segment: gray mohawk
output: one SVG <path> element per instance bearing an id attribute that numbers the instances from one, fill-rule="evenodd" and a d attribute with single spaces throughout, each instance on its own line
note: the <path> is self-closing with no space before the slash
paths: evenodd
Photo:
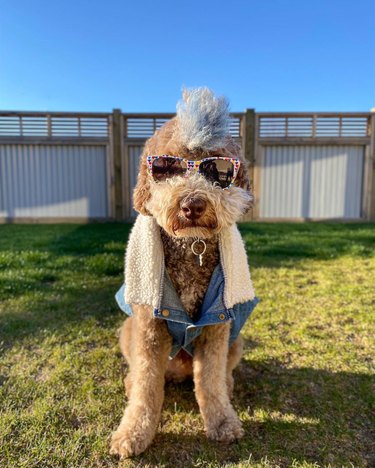
<path id="1" fill-rule="evenodd" d="M 183 89 L 183 100 L 177 104 L 177 116 L 179 132 L 182 144 L 190 150 L 201 148 L 208 151 L 225 146 L 225 139 L 229 134 L 229 105 L 226 97 L 216 97 L 212 91 L 206 87 L 203 87 L 189 90 Z"/>

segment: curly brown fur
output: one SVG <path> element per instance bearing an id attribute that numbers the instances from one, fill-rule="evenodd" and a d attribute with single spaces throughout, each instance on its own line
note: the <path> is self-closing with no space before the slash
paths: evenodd
<path id="1" fill-rule="evenodd" d="M 176 238 L 168 236 L 163 229 L 161 235 L 164 249 L 165 265 L 174 286 L 188 315 L 194 320 L 198 319 L 199 310 L 208 286 L 213 271 L 215 267 L 219 262 L 219 257 L 218 238 L 207 239 L 206 243 L 207 248 L 203 258 L 203 266 L 197 268 L 197 260 L 196 255 L 192 252 L 191 248 L 194 238 Z"/>
<path id="2" fill-rule="evenodd" d="M 166 268 L 185 309 L 192 319 L 197 319 L 213 271 L 219 260 L 218 235 L 223 228 L 231 226 L 249 209 L 251 202 L 247 172 L 247 165 L 241 154 L 238 146 L 229 135 L 223 139 L 223 147 L 212 149 L 196 148 L 191 152 L 180 137 L 178 117 L 168 122 L 147 141 L 140 163 L 138 181 L 134 191 L 134 207 L 143 215 L 153 216 L 161 228 L 161 232 Z M 243 435 L 241 423 L 230 402 L 233 386 L 232 372 L 242 356 L 242 340 L 239 336 L 229 348 L 229 323 L 207 326 L 195 341 L 193 359 L 182 350 L 173 360 L 168 361 L 172 340 L 167 330 L 165 322 L 154 318 L 150 307 L 132 304 L 134 315 L 124 323 L 120 336 L 120 346 L 130 368 L 125 384 L 129 401 L 120 425 L 112 437 L 112 453 L 125 457 L 139 454 L 151 443 L 159 420 L 163 398 L 164 379 L 181 381 L 190 376 L 194 377 L 196 397 L 202 414 L 208 437 L 224 443 L 231 442 Z M 172 178 L 160 183 L 153 180 L 148 172 L 146 155 L 172 155 L 194 160 L 212 156 L 240 157 L 241 165 L 234 186 L 227 190 L 216 187 L 199 174 Z M 204 202 L 205 212 L 197 219 L 187 219 L 182 208 L 185 201 L 198 199 Z M 197 237 L 205 239 L 207 250 L 203 257 L 203 267 L 199 266 L 191 249 L 192 241 Z"/>

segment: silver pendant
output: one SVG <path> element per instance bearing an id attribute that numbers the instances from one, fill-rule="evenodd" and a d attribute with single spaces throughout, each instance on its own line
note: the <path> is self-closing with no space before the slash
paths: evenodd
<path id="1" fill-rule="evenodd" d="M 198 264 L 199 261 L 199 266 L 202 267 L 203 265 L 203 254 L 205 253 L 207 246 L 204 240 L 202 239 L 196 239 L 193 243 L 192 242 L 191 249 L 194 255 L 196 255 L 196 260 Z M 196 250 L 196 246 L 199 244 L 203 244 L 203 248 L 201 252 L 197 252 Z"/>

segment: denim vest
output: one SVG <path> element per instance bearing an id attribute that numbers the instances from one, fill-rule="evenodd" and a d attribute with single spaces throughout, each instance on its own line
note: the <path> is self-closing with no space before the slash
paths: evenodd
<path id="1" fill-rule="evenodd" d="M 229 344 L 232 344 L 238 336 L 241 329 L 249 316 L 259 301 L 256 297 L 252 300 L 239 304 L 235 304 L 233 308 L 227 309 L 224 304 L 223 300 L 224 292 L 224 277 L 221 265 L 219 263 L 216 267 L 212 275 L 201 307 L 199 319 L 197 321 L 193 321 L 186 312 L 166 270 L 165 269 L 162 295 L 161 306 L 153 311 L 154 317 L 166 321 L 169 332 L 173 339 L 172 349 L 169 358 L 173 358 L 182 348 L 192 356 L 194 351 L 194 339 L 200 335 L 203 327 L 231 321 L 230 340 Z M 124 284 L 117 293 L 115 297 L 118 304 L 122 311 L 129 316 L 133 315 L 131 305 L 125 302 L 124 296 L 125 290 Z"/>

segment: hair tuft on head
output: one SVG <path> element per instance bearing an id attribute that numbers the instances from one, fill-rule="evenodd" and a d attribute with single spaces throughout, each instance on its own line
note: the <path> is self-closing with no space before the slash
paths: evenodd
<path id="1" fill-rule="evenodd" d="M 177 119 L 180 138 L 183 145 L 192 151 L 199 148 L 207 151 L 211 151 L 221 147 L 225 146 L 225 140 L 229 133 L 229 105 L 226 97 L 216 97 L 212 91 L 206 87 L 191 89 L 183 89 L 183 100 L 178 103 L 177 108 Z"/>

